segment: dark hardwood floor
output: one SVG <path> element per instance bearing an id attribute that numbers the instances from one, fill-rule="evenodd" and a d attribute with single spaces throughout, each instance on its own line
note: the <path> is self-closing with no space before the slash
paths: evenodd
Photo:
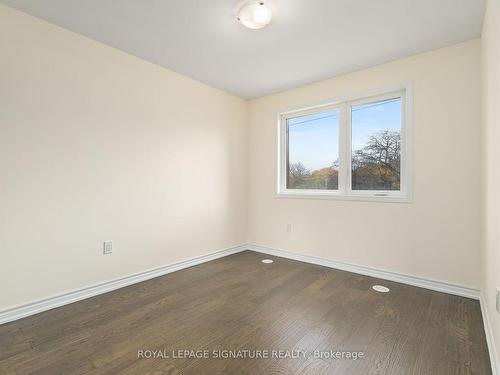
<path id="1" fill-rule="evenodd" d="M 0 374 L 145 374 L 154 375 L 177 374 L 346 374 L 491 374 L 479 302 L 473 300 L 276 257 L 273 264 L 261 264 L 262 254 L 247 251 L 210 262 L 0 326 Z M 332 359 L 329 351 L 348 352 L 362 352 L 363 357 L 355 359 Z M 390 287 L 391 293 L 378 293 L 370 289 L 374 283 Z M 244 356 L 248 358 L 218 359 L 214 353 Z M 156 358 L 141 358 L 152 354 L 156 350 Z M 210 358 L 188 358 L 207 354 Z M 266 358 L 253 358 L 259 353 Z M 200 350 L 196 354 L 185 350 Z"/>

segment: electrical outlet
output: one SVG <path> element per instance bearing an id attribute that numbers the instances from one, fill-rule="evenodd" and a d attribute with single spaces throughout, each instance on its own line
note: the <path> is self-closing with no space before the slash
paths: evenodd
<path id="1" fill-rule="evenodd" d="M 113 250 L 113 242 L 111 241 L 104 241 L 103 248 L 103 253 L 104 255 L 109 254 L 111 254 Z"/>
<path id="2" fill-rule="evenodd" d="M 500 312 L 500 289 L 498 286 L 496 289 L 496 309 L 499 314 Z"/>
<path id="3" fill-rule="evenodd" d="M 292 231 L 292 224 L 286 224 L 286 231 L 287 233 L 291 233 Z"/>

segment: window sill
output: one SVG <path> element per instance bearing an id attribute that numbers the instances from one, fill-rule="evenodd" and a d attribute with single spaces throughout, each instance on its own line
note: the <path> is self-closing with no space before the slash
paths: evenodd
<path id="1" fill-rule="evenodd" d="M 377 202 L 402 203 L 411 203 L 412 199 L 409 195 L 403 194 L 376 195 L 374 194 L 346 194 L 342 193 L 320 192 L 310 193 L 312 192 L 297 192 L 288 191 L 284 192 L 279 192 L 275 194 L 275 198 L 307 199 L 314 200 L 328 200 L 351 201 Z"/>

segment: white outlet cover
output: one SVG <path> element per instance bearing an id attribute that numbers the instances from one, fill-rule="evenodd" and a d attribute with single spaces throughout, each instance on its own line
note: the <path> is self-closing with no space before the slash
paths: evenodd
<path id="1" fill-rule="evenodd" d="M 111 254 L 113 249 L 113 245 L 112 241 L 104 241 L 103 246 L 103 254 Z"/>
<path id="2" fill-rule="evenodd" d="M 384 293 L 388 293 L 390 290 L 390 289 L 384 286 L 380 285 L 376 285 L 372 286 L 372 289 L 378 292 Z"/>

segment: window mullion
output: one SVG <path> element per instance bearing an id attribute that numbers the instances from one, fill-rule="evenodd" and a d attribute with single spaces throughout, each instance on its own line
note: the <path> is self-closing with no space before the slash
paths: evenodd
<path id="1" fill-rule="evenodd" d="M 347 111 L 348 107 L 345 103 L 340 106 L 340 134 L 339 141 L 340 145 L 339 160 L 339 189 L 340 193 L 345 194 L 349 193 L 350 187 L 349 179 L 350 159 L 350 136 L 349 115 Z"/>
<path id="2" fill-rule="evenodd" d="M 345 103 L 346 119 L 346 148 L 345 152 L 346 164 L 346 193 L 351 196 L 352 192 L 352 113 L 350 104 Z"/>

